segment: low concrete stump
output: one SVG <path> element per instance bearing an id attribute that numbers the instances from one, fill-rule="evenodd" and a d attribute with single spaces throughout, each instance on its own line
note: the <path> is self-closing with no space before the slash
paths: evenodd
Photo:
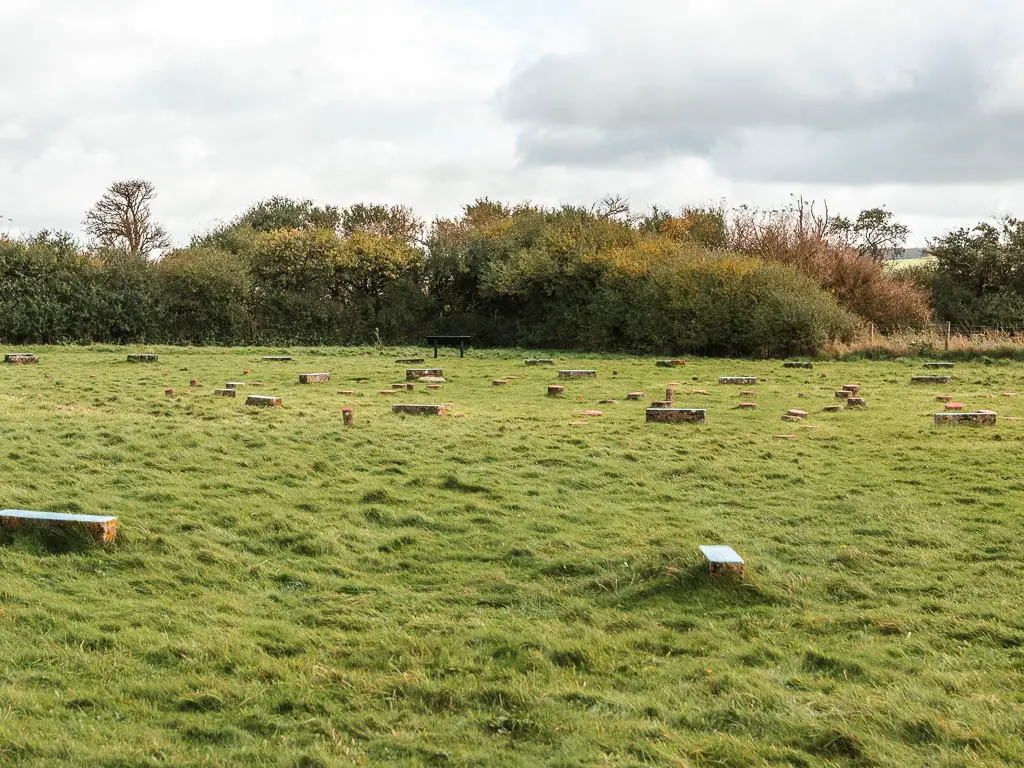
<path id="1" fill-rule="evenodd" d="M 237 394 L 237 390 L 230 388 L 225 388 L 221 389 L 215 389 L 214 394 L 217 396 L 234 398 Z"/>
<path id="2" fill-rule="evenodd" d="M 786 422 L 795 423 L 801 421 L 801 417 L 792 416 L 787 414 L 782 416 L 781 419 Z"/>
<path id="3" fill-rule="evenodd" d="M 326 383 L 330 381 L 330 374 L 326 372 L 321 372 L 317 373 L 307 373 L 298 375 L 300 384 L 305 384 Z"/>
<path id="4" fill-rule="evenodd" d="M 197 388 L 201 386 L 198 380 L 194 378 L 190 380 L 190 387 Z"/>
<path id="5" fill-rule="evenodd" d="M 174 396 L 175 392 L 174 388 L 165 388 L 164 390 L 164 394 L 168 396 Z"/>
<path id="6" fill-rule="evenodd" d="M 587 410 L 583 412 L 582 411 L 582 415 L 590 417 L 596 417 L 603 416 L 603 411 L 599 410 Z"/>
<path id="7" fill-rule="evenodd" d="M 855 407 L 866 407 L 866 399 L 859 397 L 852 397 L 847 400 L 847 406 L 852 408 Z"/>
<path id="8" fill-rule="evenodd" d="M 706 409 L 682 408 L 660 407 L 651 407 L 646 410 L 646 422 L 697 422 L 702 423 L 706 421 Z"/>
<path id="9" fill-rule="evenodd" d="M 382 389 L 377 392 L 382 395 L 391 395 L 396 394 L 398 390 L 394 389 Z"/>
<path id="10" fill-rule="evenodd" d="M 294 359 L 290 356 L 264 356 L 261 360 L 268 362 L 286 362 L 291 361 Z"/>
<path id="11" fill-rule="evenodd" d="M 757 395 L 756 391 L 750 390 L 745 390 L 740 392 L 740 396 L 747 397 L 756 397 Z"/>
<path id="12" fill-rule="evenodd" d="M 740 409 L 757 409 L 757 404 L 753 402 L 740 402 L 737 407 Z"/>
<path id="13" fill-rule="evenodd" d="M 808 412 L 804 410 L 800 409 L 790 409 L 787 411 L 787 415 L 792 417 L 799 418 L 805 418 L 808 416 Z"/>
<path id="14" fill-rule="evenodd" d="M 446 414 L 446 406 L 442 404 L 394 404 L 392 407 L 392 413 L 399 413 L 411 415 L 435 415 L 442 416 Z"/>
<path id="15" fill-rule="evenodd" d="M 415 390 L 416 382 L 409 381 L 411 382 L 405 382 L 405 387 L 406 391 L 413 391 Z"/>
<path id="16" fill-rule="evenodd" d="M 679 359 L 671 359 L 669 360 L 660 360 L 656 361 L 656 367 L 679 367 L 685 365 L 685 360 Z"/>
<path id="17" fill-rule="evenodd" d="M 757 377 L 751 376 L 734 376 L 730 377 L 719 377 L 719 384 L 726 385 L 756 385 L 758 382 Z"/>
<path id="18" fill-rule="evenodd" d="M 839 412 L 843 410 L 843 406 L 837 405 L 828 405 L 823 408 L 823 412 Z"/>
<path id="19" fill-rule="evenodd" d="M 841 389 L 849 393 L 853 396 L 856 396 L 859 392 L 861 388 L 861 384 L 844 384 Z"/>
<path id="20" fill-rule="evenodd" d="M 793 369 L 813 369 L 813 362 L 793 361 L 788 361 L 783 363 L 783 367 Z"/>
<path id="21" fill-rule="evenodd" d="M 991 411 L 980 411 L 978 412 L 968 412 L 938 413 L 934 414 L 934 421 L 935 425 L 958 425 L 981 426 L 995 426 L 997 414 Z"/>
<path id="22" fill-rule="evenodd" d="M 627 394 L 626 399 L 632 401 L 639 401 L 643 399 L 645 392 L 631 392 Z"/>
<path id="23" fill-rule="evenodd" d="M 442 385 L 440 384 L 427 384 L 426 386 L 427 390 L 434 391 L 442 389 Z"/>
<path id="24" fill-rule="evenodd" d="M 652 401 L 650 408 L 671 408 L 671 401 Z"/>
<path id="25" fill-rule="evenodd" d="M 839 390 L 835 391 L 835 397 L 838 399 L 848 400 L 853 395 L 850 391 L 843 389 L 845 390 Z"/>
<path id="26" fill-rule="evenodd" d="M 699 548 L 708 563 L 708 574 L 713 576 L 724 575 L 732 575 L 740 577 L 744 576 L 744 560 L 728 545 L 701 545 Z"/>
<path id="27" fill-rule="evenodd" d="M 444 377 L 430 376 L 426 376 L 422 377 L 419 377 L 418 381 L 422 383 L 431 384 L 441 384 L 446 383 L 446 379 Z"/>
<path id="28" fill-rule="evenodd" d="M 951 362 L 930 362 L 924 364 L 924 368 L 935 369 L 951 369 L 955 367 L 955 363 Z"/>
<path id="29" fill-rule="evenodd" d="M 554 359 L 525 359 L 525 365 L 531 366 L 546 365 L 554 365 Z"/>
<path id="30" fill-rule="evenodd" d="M 130 354 L 126 357 L 128 362 L 155 362 L 159 361 L 159 355 L 155 354 Z"/>
<path id="31" fill-rule="evenodd" d="M 351 407 L 342 408 L 343 424 L 346 426 L 354 426 L 354 409 Z"/>
<path id="32" fill-rule="evenodd" d="M 82 527 L 101 545 L 110 544 L 116 537 L 119 524 L 118 518 L 114 516 L 105 516 L 6 509 L 0 511 L 0 525 L 10 529 L 26 526 L 65 528 Z"/>
<path id="33" fill-rule="evenodd" d="M 245 386 L 245 382 L 226 382 L 225 387 L 229 389 L 237 389 Z"/>
<path id="34" fill-rule="evenodd" d="M 947 395 L 937 395 L 935 399 L 939 402 L 948 403 L 953 401 L 954 397 Z"/>
<path id="35" fill-rule="evenodd" d="M 559 378 L 594 378 L 598 375 L 596 370 L 560 370 L 558 374 Z"/>
<path id="36" fill-rule="evenodd" d="M 675 388 L 667 388 L 665 392 L 665 400 L 670 402 L 674 399 L 675 393 Z"/>
<path id="37" fill-rule="evenodd" d="M 944 407 L 946 411 L 962 411 L 964 407 L 963 403 L 951 402 L 947 402 Z"/>
<path id="38" fill-rule="evenodd" d="M 921 376 L 912 376 L 910 380 L 910 384 L 948 384 L 952 381 L 950 376 L 936 375 L 925 375 Z"/>
<path id="39" fill-rule="evenodd" d="M 443 369 L 437 368 L 411 368 L 406 370 L 406 381 L 412 381 L 424 377 L 444 377 Z"/>
<path id="40" fill-rule="evenodd" d="M 281 407 L 282 403 L 281 397 L 277 396 L 253 395 L 249 395 L 246 400 L 246 405 L 262 407 Z"/>
<path id="41" fill-rule="evenodd" d="M 547 390 L 548 396 L 561 396 L 564 392 L 564 386 L 560 385 L 548 385 Z"/>
<path id="42" fill-rule="evenodd" d="M 406 358 L 404 359 L 397 359 L 395 364 L 413 365 L 422 364 L 425 362 L 425 358 Z"/>
<path id="43" fill-rule="evenodd" d="M 38 363 L 39 359 L 34 353 L 13 353 L 4 355 L 4 362 L 10 364 L 27 364 Z"/>
<path id="44" fill-rule="evenodd" d="M 345 396 L 352 396 L 356 395 L 356 391 L 354 390 L 338 390 L 337 394 Z"/>
<path id="45" fill-rule="evenodd" d="M 502 386 L 508 384 L 508 381 L 505 379 L 496 379 L 491 382 L 492 386 Z"/>

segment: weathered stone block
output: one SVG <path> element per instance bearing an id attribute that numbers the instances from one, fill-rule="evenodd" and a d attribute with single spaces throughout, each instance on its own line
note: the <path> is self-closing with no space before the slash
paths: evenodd
<path id="1" fill-rule="evenodd" d="M 800 419 L 808 417 L 808 412 L 804 410 L 800 409 L 790 409 L 787 411 L 787 415 Z"/>
<path id="2" fill-rule="evenodd" d="M 849 399 L 852 395 L 851 391 L 845 390 L 839 390 L 835 391 L 835 396 L 837 399 L 841 399 L 845 400 Z"/>
<path id="3" fill-rule="evenodd" d="M 813 369 L 813 362 L 807 361 L 787 361 L 783 363 L 783 368 L 798 369 Z"/>
<path id="4" fill-rule="evenodd" d="M 947 384 L 951 382 L 951 376 L 935 375 L 923 375 L 921 376 L 912 376 L 910 380 L 910 384 Z"/>
<path id="5" fill-rule="evenodd" d="M 861 388 L 861 384 L 845 384 L 840 388 L 843 390 L 849 392 L 852 396 L 856 396 L 859 392 Z"/>
<path id="6" fill-rule="evenodd" d="M 668 360 L 660 360 L 656 361 L 656 367 L 676 367 L 685 366 L 685 360 L 679 359 L 670 359 Z"/>
<path id="7" fill-rule="evenodd" d="M 955 363 L 942 361 L 943 362 L 929 362 L 924 364 L 924 368 L 935 369 L 951 369 L 955 367 Z"/>
<path id="8" fill-rule="evenodd" d="M 852 397 L 847 400 L 847 406 L 852 408 L 855 407 L 866 407 L 866 400 L 861 397 Z"/>
<path id="9" fill-rule="evenodd" d="M 564 386 L 560 385 L 548 385 L 547 390 L 547 394 L 550 396 L 561 396 L 564 392 Z"/>
<path id="10" fill-rule="evenodd" d="M 423 358 L 406 358 L 404 359 L 396 359 L 396 364 L 412 365 L 423 364 L 426 360 Z"/>
<path id="11" fill-rule="evenodd" d="M 190 387 L 196 388 L 200 387 L 199 381 L 194 378 L 190 380 Z"/>
<path id="12" fill-rule="evenodd" d="M 529 366 L 550 365 L 554 364 L 554 359 L 525 359 L 525 364 Z"/>
<path id="13" fill-rule="evenodd" d="M 590 417 L 596 417 L 603 416 L 603 411 L 597 410 L 587 410 L 582 413 L 582 415 Z"/>
<path id="14" fill-rule="evenodd" d="M 631 392 L 627 394 L 626 399 L 632 401 L 639 401 L 643 399 L 645 392 Z"/>
<path id="15" fill-rule="evenodd" d="M 496 379 L 491 381 L 492 386 L 503 386 L 508 384 L 508 381 L 505 379 Z"/>
<path id="16" fill-rule="evenodd" d="M 954 400 L 954 396 L 944 395 L 937 395 L 935 399 L 939 402 L 948 403 Z"/>
<path id="17" fill-rule="evenodd" d="M 744 560 L 728 545 L 701 545 L 699 548 L 708 563 L 708 574 L 713 576 L 724 575 L 731 575 L 740 577 L 744 576 Z"/>
<path id="18" fill-rule="evenodd" d="M 646 422 L 706 422 L 706 409 L 684 408 L 665 408 L 651 407 L 646 410 Z"/>
<path id="19" fill-rule="evenodd" d="M 301 384 L 305 384 L 326 383 L 330 381 L 330 374 L 326 372 L 320 372 L 316 373 L 307 373 L 299 375 L 299 380 Z"/>
<path id="20" fill-rule="evenodd" d="M 652 401 L 650 408 L 671 408 L 671 401 Z"/>
<path id="21" fill-rule="evenodd" d="M 437 368 L 411 368 L 406 370 L 406 380 L 412 381 L 422 377 L 444 377 L 443 369 Z"/>
<path id="22" fill-rule="evenodd" d="M 164 390 L 164 394 L 168 396 L 174 396 L 175 392 L 174 388 L 165 388 Z"/>
<path id="23" fill-rule="evenodd" d="M 4 355 L 4 362 L 10 364 L 27 364 L 38 363 L 39 359 L 34 353 L 12 353 Z"/>
<path id="24" fill-rule="evenodd" d="M 995 426 L 997 414 L 991 411 L 979 411 L 977 412 L 941 413 L 934 414 L 934 423 L 937 425 L 958 425 L 981 426 Z"/>
<path id="25" fill-rule="evenodd" d="M 753 402 L 740 402 L 737 407 L 740 409 L 757 409 L 757 404 Z"/>
<path id="26" fill-rule="evenodd" d="M 558 374 L 558 378 L 593 378 L 597 376 L 597 370 L 560 370 Z"/>
<path id="27" fill-rule="evenodd" d="M 245 386 L 245 382 L 227 382 L 225 387 L 229 389 L 237 389 Z"/>
<path id="28" fill-rule="evenodd" d="M 337 394 L 345 396 L 352 396 L 356 395 L 356 391 L 354 390 L 338 390 Z"/>
<path id="29" fill-rule="evenodd" d="M 963 403 L 953 402 L 946 402 L 944 408 L 947 411 L 962 411 L 964 407 Z"/>
<path id="30" fill-rule="evenodd" d="M 280 396 L 249 395 L 246 400 L 246 405 L 262 407 L 279 407 L 283 404 Z"/>
<path id="31" fill-rule="evenodd" d="M 214 390 L 214 394 L 217 396 L 234 398 L 237 394 L 237 389 L 225 388 L 221 389 L 219 388 Z"/>
<path id="32" fill-rule="evenodd" d="M 105 516 L 6 509 L 0 511 L 0 525 L 10 529 L 27 526 L 65 528 L 82 527 L 101 545 L 109 544 L 116 538 L 119 522 L 118 518 L 113 516 Z"/>
<path id="33" fill-rule="evenodd" d="M 397 393 L 397 389 L 391 388 L 393 389 L 384 389 L 378 390 L 379 394 L 386 395 L 392 395 Z"/>
<path id="34" fill-rule="evenodd" d="M 130 354 L 126 357 L 128 362 L 155 362 L 159 361 L 159 355 L 155 354 Z"/>
<path id="35" fill-rule="evenodd" d="M 756 391 L 750 390 L 745 390 L 740 392 L 740 396 L 749 397 L 756 397 L 757 394 Z"/>
<path id="36" fill-rule="evenodd" d="M 261 359 L 264 361 L 271 362 L 283 362 L 292 361 L 293 358 L 289 356 L 265 356 Z"/>
<path id="37" fill-rule="evenodd" d="M 665 400 L 669 402 L 673 401 L 675 393 L 675 389 L 670 387 L 671 388 L 666 388 L 665 393 Z"/>
<path id="38" fill-rule="evenodd" d="M 437 384 L 427 384 L 426 386 L 427 390 L 435 391 L 441 389 L 443 385 Z"/>
<path id="39" fill-rule="evenodd" d="M 729 376 L 725 377 L 719 377 L 719 384 L 728 385 L 756 385 L 758 381 L 757 377 L 751 376 Z"/>
<path id="40" fill-rule="evenodd" d="M 843 406 L 837 405 L 828 405 L 823 408 L 823 411 L 828 412 L 839 412 L 843 410 Z"/>
<path id="41" fill-rule="evenodd" d="M 401 413 L 411 415 L 437 415 L 442 416 L 446 414 L 446 406 L 442 404 L 394 404 L 392 407 L 392 413 Z"/>
<path id="42" fill-rule="evenodd" d="M 350 426 L 354 425 L 354 409 L 351 407 L 346 407 L 342 409 L 343 423 L 346 426 Z"/>

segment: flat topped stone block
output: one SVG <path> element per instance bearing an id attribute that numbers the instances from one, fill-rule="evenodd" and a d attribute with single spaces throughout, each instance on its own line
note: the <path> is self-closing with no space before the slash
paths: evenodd
<path id="1" fill-rule="evenodd" d="M 246 405 L 262 407 L 279 407 L 283 404 L 280 396 L 249 395 L 246 400 Z"/>
<path id="2" fill-rule="evenodd" d="M 646 422 L 698 422 L 702 423 L 706 421 L 706 409 L 660 407 L 651 407 L 646 410 Z"/>
<path id="3" fill-rule="evenodd" d="M 953 401 L 955 397 L 948 395 L 937 395 L 935 399 L 939 402 L 948 403 Z"/>
<path id="4" fill-rule="evenodd" d="M 290 356 L 265 356 L 261 358 L 263 361 L 272 362 L 284 362 L 291 361 L 294 359 Z"/>
<path id="5" fill-rule="evenodd" d="M 856 395 L 860 392 L 861 386 L 860 384 L 845 384 L 841 386 L 841 390 L 848 392 L 852 395 Z"/>
<path id="6" fill-rule="evenodd" d="M 502 386 L 508 384 L 508 381 L 505 379 L 495 379 L 491 382 L 493 386 Z"/>
<path id="7" fill-rule="evenodd" d="M 415 380 L 424 377 L 444 377 L 443 369 L 437 368 L 410 368 L 406 370 L 406 380 Z"/>
<path id="8" fill-rule="evenodd" d="M 946 411 L 962 411 L 964 407 L 963 403 L 953 402 L 946 402 L 944 407 Z"/>
<path id="9" fill-rule="evenodd" d="M 550 396 L 559 396 L 563 394 L 565 388 L 561 385 L 548 385 L 547 390 L 547 394 Z"/>
<path id="10" fill-rule="evenodd" d="M 919 376 L 912 376 L 909 383 L 916 384 L 947 384 L 951 382 L 951 377 L 942 375 L 923 375 Z"/>
<path id="11" fill-rule="evenodd" d="M 800 409 L 790 409 L 787 411 L 787 415 L 798 418 L 805 418 L 808 416 L 808 412 L 804 410 Z"/>
<path id="12" fill-rule="evenodd" d="M 924 368 L 935 369 L 951 369 L 955 367 L 955 363 L 951 362 L 940 361 L 938 362 L 929 362 L 924 364 Z"/>
<path id="13" fill-rule="evenodd" d="M 656 361 L 656 367 L 676 367 L 685 366 L 685 360 L 679 359 L 669 359 L 667 360 L 660 360 Z"/>
<path id="14" fill-rule="evenodd" d="M 866 407 L 866 400 L 861 397 L 852 397 L 847 400 L 847 406 L 852 408 L 853 407 Z"/>
<path id="15" fill-rule="evenodd" d="M 299 375 L 299 380 L 301 384 L 325 383 L 330 381 L 330 374 L 326 372 L 320 372 L 318 373 L 307 373 Z"/>
<path id="16" fill-rule="evenodd" d="M 783 368 L 798 369 L 813 369 L 813 362 L 807 361 L 787 361 L 783 363 Z"/>
<path id="17" fill-rule="evenodd" d="M 597 376 L 597 370 L 592 370 L 583 369 L 579 370 L 561 370 L 557 373 L 559 378 L 592 378 Z"/>
<path id="18" fill-rule="evenodd" d="M 46 527 L 71 527 L 80 525 L 91 534 L 99 544 L 109 544 L 116 538 L 119 522 L 117 516 L 103 516 L 80 514 L 45 512 L 24 510 L 6 509 L 0 511 L 0 525 L 13 529 L 21 525 L 27 524 Z"/>
<path id="19" fill-rule="evenodd" d="M 934 414 L 934 423 L 937 425 L 958 425 L 981 426 L 995 426 L 997 414 L 991 411 L 979 411 L 977 412 L 952 412 L 938 413 Z"/>
<path id="20" fill-rule="evenodd" d="M 744 574 L 744 560 L 728 545 L 701 545 L 699 549 L 707 561 L 709 575 L 717 575 L 730 574 L 740 576 Z"/>
<path id="21" fill-rule="evenodd" d="M 131 354 L 127 355 L 127 362 L 155 362 L 159 361 L 159 355 L 155 354 Z"/>
<path id="22" fill-rule="evenodd" d="M 399 413 L 411 415 L 435 415 L 442 416 L 446 414 L 446 406 L 443 404 L 394 404 L 392 407 L 392 413 Z"/>
<path id="23" fill-rule="evenodd" d="M 843 406 L 839 405 L 828 405 L 823 408 L 823 412 L 839 412 L 843 410 Z"/>
<path id="24" fill-rule="evenodd" d="M 396 364 L 412 365 L 421 364 L 425 363 L 425 358 L 405 358 L 403 359 L 396 359 Z"/>
<path id="25" fill-rule="evenodd" d="M 755 385 L 759 382 L 756 376 L 727 376 L 718 378 L 719 384 L 728 385 Z"/>
<path id="26" fill-rule="evenodd" d="M 229 389 L 235 389 L 240 388 L 245 386 L 245 382 L 226 382 L 225 387 Z"/>
<path id="27" fill-rule="evenodd" d="M 652 401 L 650 408 L 671 408 L 671 401 Z"/>
<path id="28" fill-rule="evenodd" d="M 33 353 L 12 353 L 4 355 L 4 362 L 11 364 L 25 364 L 38 363 L 38 357 Z"/>
<path id="29" fill-rule="evenodd" d="M 848 400 L 854 394 L 849 391 L 844 389 L 845 390 L 839 390 L 835 391 L 835 397 L 838 399 Z"/>
<path id="30" fill-rule="evenodd" d="M 217 396 L 234 398 L 237 394 L 237 390 L 229 388 L 225 388 L 221 389 L 215 389 L 213 393 Z"/>
<path id="31" fill-rule="evenodd" d="M 737 407 L 740 409 L 757 409 L 757 404 L 753 402 L 740 402 Z"/>
<path id="32" fill-rule="evenodd" d="M 740 392 L 740 396 L 751 397 L 756 397 L 757 394 L 756 391 L 750 390 L 745 390 Z"/>
<path id="33" fill-rule="evenodd" d="M 626 399 L 632 401 L 638 401 L 643 399 L 645 392 L 631 392 L 627 394 Z"/>
<path id="34" fill-rule="evenodd" d="M 529 366 L 546 365 L 554 365 L 554 359 L 525 359 L 525 364 Z"/>
<path id="35" fill-rule="evenodd" d="M 382 389 L 377 392 L 383 395 L 392 395 L 397 393 L 398 389 Z"/>

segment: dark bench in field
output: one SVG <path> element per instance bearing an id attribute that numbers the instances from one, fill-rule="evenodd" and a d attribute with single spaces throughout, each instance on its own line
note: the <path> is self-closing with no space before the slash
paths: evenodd
<path id="1" fill-rule="evenodd" d="M 458 347 L 460 352 L 460 358 L 464 357 L 465 348 L 470 344 L 473 337 L 468 335 L 428 335 L 426 338 L 428 346 L 433 346 L 434 358 L 438 358 L 438 350 L 439 346 Z"/>

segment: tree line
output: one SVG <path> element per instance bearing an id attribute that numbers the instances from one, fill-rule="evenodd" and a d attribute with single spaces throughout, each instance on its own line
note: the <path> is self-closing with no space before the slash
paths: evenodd
<path id="1" fill-rule="evenodd" d="M 881 330 L 922 326 L 931 320 L 938 273 L 903 275 L 885 263 L 905 245 L 907 230 L 883 209 L 872 209 L 851 220 L 833 216 L 800 199 L 778 210 L 710 206 L 634 212 L 623 198 L 611 197 L 591 206 L 548 207 L 477 199 L 454 217 L 425 222 L 408 207 L 368 204 L 339 207 L 282 197 L 259 201 L 221 227 L 193 236 L 187 248 L 174 249 L 149 207 L 157 192 L 147 181 L 117 181 L 85 215 L 86 247 L 68 233 L 46 231 L 18 238 L 0 236 L 0 337 L 12 344 L 78 342 L 205 344 L 312 344 L 421 343 L 425 333 L 471 334 L 478 344 L 646 352 L 756 355 L 813 353 L 832 339 L 848 339 L 868 321 Z M 972 249 L 1005 249 L 1018 230 L 1000 230 L 997 245 L 957 239 L 959 264 Z"/>

